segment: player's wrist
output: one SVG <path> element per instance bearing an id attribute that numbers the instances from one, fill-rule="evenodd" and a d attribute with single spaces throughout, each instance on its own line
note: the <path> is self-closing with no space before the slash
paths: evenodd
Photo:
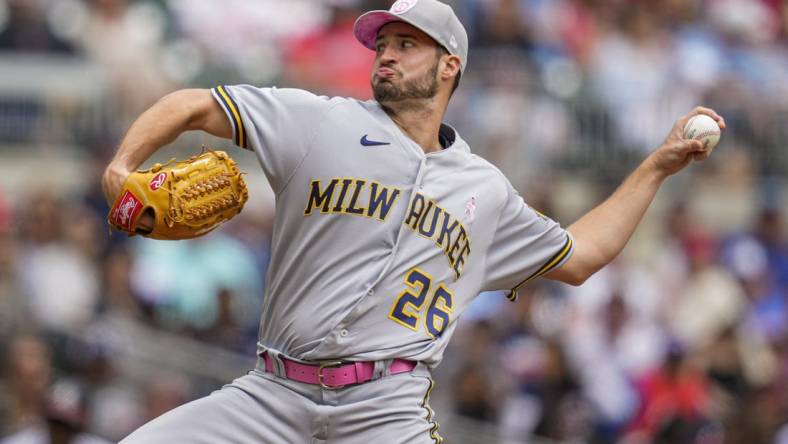
<path id="1" fill-rule="evenodd" d="M 102 185 L 105 198 L 110 206 L 112 205 L 120 190 L 125 180 L 129 175 L 131 171 L 123 166 L 122 164 L 113 161 L 105 169 L 102 179 Z"/>
<path id="2" fill-rule="evenodd" d="M 660 184 L 673 173 L 659 161 L 659 148 L 658 150 L 650 154 L 641 164 L 638 168 L 643 176 L 656 183 Z"/>
<path id="3" fill-rule="evenodd" d="M 116 160 L 107 165 L 106 173 L 117 176 L 127 176 L 133 169 L 125 165 L 121 162 Z"/>

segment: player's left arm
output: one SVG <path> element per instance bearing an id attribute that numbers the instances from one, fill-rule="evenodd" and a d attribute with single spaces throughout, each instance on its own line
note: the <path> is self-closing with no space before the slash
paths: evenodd
<path id="1" fill-rule="evenodd" d="M 690 118 L 699 114 L 705 114 L 716 120 L 721 129 L 725 128 L 725 120 L 710 108 L 697 107 L 693 111 L 677 120 L 664 143 L 647 157 L 607 200 L 583 216 L 568 228 L 574 239 L 574 251 L 571 257 L 560 267 L 546 274 L 545 277 L 574 285 L 579 285 L 615 258 L 624 248 L 665 179 L 683 169 L 693 161 L 705 160 L 710 154 L 699 140 L 683 139 L 683 128 Z"/>

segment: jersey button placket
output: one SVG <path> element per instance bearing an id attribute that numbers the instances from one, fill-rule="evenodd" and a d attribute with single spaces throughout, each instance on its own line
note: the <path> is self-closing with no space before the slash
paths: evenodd
<path id="1" fill-rule="evenodd" d="M 341 325 L 345 326 L 357 319 L 359 313 L 365 311 L 365 307 L 375 305 L 380 302 L 372 298 L 375 293 L 374 286 L 378 284 L 385 276 L 389 269 L 392 265 L 399 247 L 400 242 L 405 232 L 404 223 L 400 223 L 395 241 L 391 248 L 391 253 L 389 262 L 377 278 L 373 281 L 367 283 L 367 289 L 365 293 L 367 299 L 358 304 L 356 308 L 342 321 Z M 413 190 L 420 190 L 426 168 L 426 159 L 422 158 L 420 163 L 419 170 L 413 184 Z M 347 329 L 343 328 L 333 334 L 331 338 L 335 343 L 342 342 L 342 338 L 347 338 L 350 334 Z M 409 208 L 416 193 L 412 192 L 406 208 Z M 324 341 L 324 345 L 328 345 L 328 341 Z"/>

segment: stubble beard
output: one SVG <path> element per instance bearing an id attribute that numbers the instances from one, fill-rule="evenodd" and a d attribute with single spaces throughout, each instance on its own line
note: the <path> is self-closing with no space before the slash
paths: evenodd
<path id="1" fill-rule="evenodd" d="M 399 86 L 385 79 L 380 79 L 374 74 L 372 84 L 373 93 L 375 100 L 384 106 L 400 106 L 404 105 L 409 101 L 429 100 L 435 97 L 438 91 L 438 83 L 437 79 L 438 63 L 436 62 L 432 68 L 420 78 L 409 80 Z"/>

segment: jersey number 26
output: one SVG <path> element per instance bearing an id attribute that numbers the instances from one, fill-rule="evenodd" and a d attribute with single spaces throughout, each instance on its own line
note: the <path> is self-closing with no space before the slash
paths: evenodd
<path id="1" fill-rule="evenodd" d="M 448 325 L 453 308 L 453 294 L 441 282 L 432 293 L 432 277 L 416 267 L 406 274 L 404 281 L 407 286 L 397 297 L 389 314 L 389 318 L 397 323 L 414 331 L 418 331 L 423 308 L 426 304 L 429 295 L 431 294 L 431 300 L 428 308 L 423 316 L 424 324 L 427 334 L 433 338 L 438 338 Z"/>

